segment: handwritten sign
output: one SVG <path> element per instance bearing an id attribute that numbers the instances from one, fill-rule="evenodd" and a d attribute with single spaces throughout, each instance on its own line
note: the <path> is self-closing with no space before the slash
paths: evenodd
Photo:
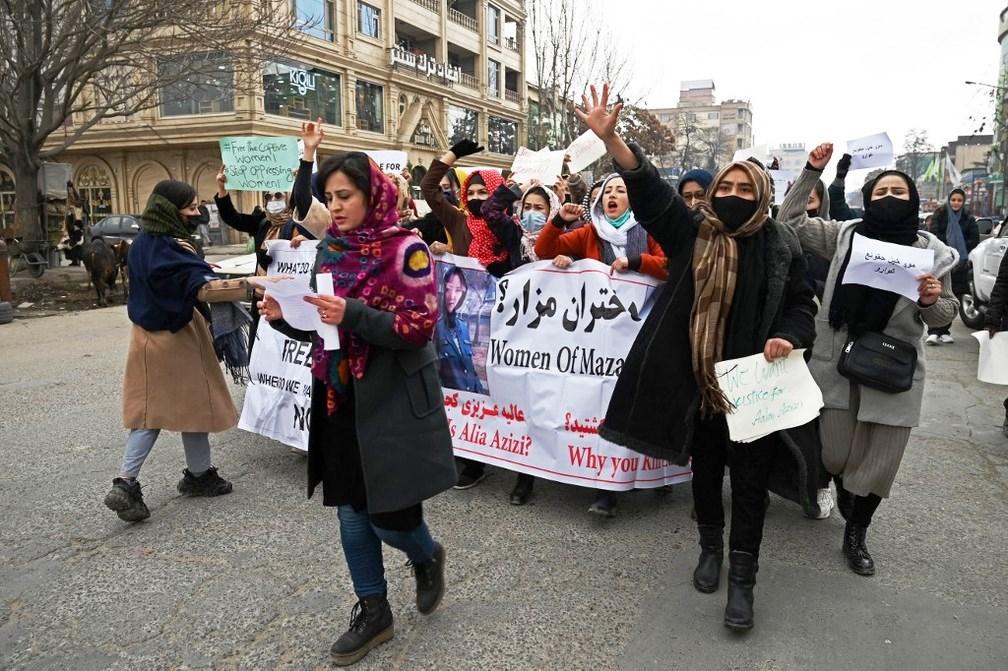
<path id="1" fill-rule="evenodd" d="M 893 145 L 887 133 L 883 132 L 873 135 L 847 141 L 847 152 L 852 156 L 850 169 L 861 169 L 883 167 L 891 165 L 894 159 Z"/>
<path id="2" fill-rule="evenodd" d="M 918 288 L 920 275 L 931 272 L 934 264 L 934 251 L 875 240 L 855 233 L 853 237 L 850 260 L 842 284 L 859 284 L 896 293 L 915 301 L 919 298 Z"/>
<path id="3" fill-rule="evenodd" d="M 289 192 L 294 182 L 293 170 L 299 166 L 298 139 L 293 137 L 250 137 L 226 137 L 219 140 L 222 161 L 226 168 L 227 186 L 230 190 L 245 191 Z"/>
<path id="4" fill-rule="evenodd" d="M 731 440 L 737 442 L 752 442 L 780 430 L 801 426 L 816 418 L 824 404 L 822 394 L 811 375 L 804 359 L 804 350 L 796 349 L 787 357 L 768 363 L 762 353 L 742 358 L 719 362 L 714 365 L 719 385 L 732 404 L 732 410 L 726 417 Z"/>
<path id="5" fill-rule="evenodd" d="M 366 152 L 369 157 L 373 159 L 384 173 L 401 173 L 407 164 L 407 154 L 405 151 L 391 150 L 384 150 L 382 151 L 370 151 Z"/>
<path id="6" fill-rule="evenodd" d="M 778 205 L 782 204 L 785 196 L 791 185 L 798 178 L 798 173 L 794 171 L 780 170 L 767 170 L 774 184 L 774 198 L 773 203 Z"/>
<path id="7" fill-rule="evenodd" d="M 978 372 L 977 379 L 982 382 L 999 385 L 1008 385 L 1008 332 L 998 332 L 992 339 L 987 331 L 980 331 L 972 334 L 979 342 Z"/>
<path id="8" fill-rule="evenodd" d="M 561 174 L 565 152 L 563 150 L 557 151 L 552 151 L 545 149 L 535 152 L 525 147 L 520 147 L 511 168 L 513 173 L 512 179 L 519 183 L 524 183 L 534 179 L 539 180 L 542 184 L 552 186 Z"/>
<path id="9" fill-rule="evenodd" d="M 732 161 L 735 162 L 748 160 L 750 157 L 755 158 L 766 165 L 769 161 L 769 153 L 767 145 L 756 145 L 735 151 L 733 155 Z"/>
<path id="10" fill-rule="evenodd" d="M 566 150 L 566 154 L 570 157 L 569 168 L 572 173 L 581 171 L 605 155 L 607 150 L 605 144 L 593 131 L 589 130 L 584 133 L 573 141 Z"/>

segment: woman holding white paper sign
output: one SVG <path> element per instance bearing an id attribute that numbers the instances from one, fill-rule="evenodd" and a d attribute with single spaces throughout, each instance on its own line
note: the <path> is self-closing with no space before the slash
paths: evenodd
<path id="1" fill-rule="evenodd" d="M 363 152 L 338 153 L 321 164 L 318 175 L 333 221 L 318 248 L 316 264 L 319 274 L 331 274 L 334 294 L 305 297 L 317 308 L 322 323 L 339 327 L 340 350 L 326 350 L 317 333 L 296 330 L 284 323 L 278 303 L 267 295 L 259 307 L 274 327 L 292 338 L 314 341 L 308 460 L 308 496 L 323 483 L 323 505 L 338 508 L 341 542 L 358 603 L 353 608 L 349 629 L 331 646 L 332 660 L 339 665 L 350 665 L 393 636 L 393 618 L 388 599 L 382 552 L 383 542 L 406 553 L 416 576 L 416 606 L 423 615 L 433 612 L 443 597 L 445 549 L 434 540 L 424 519 L 422 502 L 452 487 L 456 481 L 451 439 L 437 367 L 438 357 L 431 343 L 438 312 L 434 265 L 426 244 L 411 232 L 398 226 L 395 186 Z"/>
<path id="2" fill-rule="evenodd" d="M 723 624 L 736 630 L 753 627 L 753 596 L 765 516 L 767 489 L 773 472 L 792 465 L 806 486 L 817 469 L 818 447 L 812 425 L 776 432 L 749 444 L 733 443 L 724 420 L 732 404 L 718 383 L 714 363 L 761 353 L 771 361 L 812 345 L 815 305 L 812 290 L 804 280 L 805 262 L 795 235 L 769 217 L 770 184 L 768 175 L 753 162 L 734 162 L 717 173 L 708 192 L 708 202 L 691 209 L 648 161 L 640 147 L 627 145 L 616 133 L 621 103 L 608 110 L 608 85 L 599 97 L 595 88 L 577 116 L 605 142 L 625 185 L 636 220 L 657 242 L 668 260 L 668 282 L 663 286 L 625 361 L 599 433 L 603 438 L 650 456 L 684 464 L 692 457 L 693 491 L 702 553 L 692 578 L 695 589 L 708 594 L 718 589 L 724 552 L 722 490 L 725 465 L 730 467 L 732 505 L 727 602 Z M 814 482 L 795 495 L 805 500 L 814 494 Z"/>
<path id="3" fill-rule="evenodd" d="M 847 521 L 842 547 L 849 567 L 860 575 L 874 575 L 875 565 L 865 545 L 866 531 L 883 497 L 888 497 L 912 429 L 919 423 L 925 381 L 924 328 L 950 324 L 958 308 L 949 276 L 958 259 L 954 251 L 928 232 L 918 230 L 919 197 L 913 179 L 898 171 L 886 170 L 862 188 L 865 211 L 863 219 L 840 222 L 806 214 L 807 198 L 833 153 L 832 144 L 822 144 L 810 153 L 808 163 L 782 204 L 779 217 L 797 233 L 805 249 L 831 259 L 820 316 L 816 318 L 817 343 L 809 367 L 823 394 L 825 405 L 820 421 L 824 464 L 836 477 L 839 510 Z M 920 276 L 916 302 L 893 292 L 843 282 L 855 232 L 870 239 L 935 251 L 933 271 Z M 837 363 L 864 337 L 871 338 L 873 333 L 891 339 L 889 347 L 894 348 L 901 343 L 916 351 L 916 365 L 908 391 L 889 393 L 863 377 L 852 380 L 839 372 Z"/>

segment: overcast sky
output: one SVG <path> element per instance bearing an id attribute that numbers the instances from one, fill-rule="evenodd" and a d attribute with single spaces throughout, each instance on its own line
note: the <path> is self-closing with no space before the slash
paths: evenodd
<path id="1" fill-rule="evenodd" d="M 1000 49 L 997 40 L 999 14 L 1008 0 L 959 0 L 955 2 L 892 2 L 884 0 L 789 0 L 768 2 L 729 0 L 701 3 L 669 2 L 665 0 L 600 0 L 606 22 L 613 30 L 620 48 L 628 54 L 634 74 L 629 97 L 643 96 L 650 107 L 675 106 L 681 80 L 714 79 L 719 100 L 739 98 L 752 101 L 756 144 L 833 141 L 843 149 L 846 140 L 886 130 L 899 154 L 908 128 L 924 128 L 935 146 L 975 132 L 993 108 L 988 89 L 964 84 L 965 79 L 997 84 Z M 989 120 L 984 132 L 991 133 Z"/>

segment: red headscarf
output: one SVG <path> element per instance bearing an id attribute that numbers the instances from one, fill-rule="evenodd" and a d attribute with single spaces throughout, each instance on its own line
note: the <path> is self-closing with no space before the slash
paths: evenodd
<path id="1" fill-rule="evenodd" d="M 469 248 L 469 256 L 475 258 L 485 267 L 493 263 L 507 259 L 508 253 L 492 233 L 483 217 L 476 217 L 468 210 L 468 188 L 475 175 L 479 175 L 490 195 L 504 182 L 499 172 L 491 170 L 477 170 L 469 174 L 463 182 L 461 196 L 461 205 L 467 216 L 467 226 L 473 238 Z"/>

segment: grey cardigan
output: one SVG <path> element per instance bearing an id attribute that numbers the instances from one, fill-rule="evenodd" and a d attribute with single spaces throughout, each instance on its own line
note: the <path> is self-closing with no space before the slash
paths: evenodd
<path id="1" fill-rule="evenodd" d="M 846 329 L 834 330 L 827 322 L 837 277 L 851 244 L 858 219 L 842 222 L 807 216 L 806 209 L 808 197 L 821 172 L 805 169 L 785 197 L 777 220 L 795 230 L 804 249 L 831 260 L 823 301 L 823 307 L 816 319 L 816 342 L 809 365 L 813 377 L 822 391 L 826 409 L 850 410 L 850 382 L 837 372 L 837 363 L 848 338 Z M 943 293 L 933 305 L 925 307 L 904 297 L 899 299 L 883 333 L 916 345 L 918 360 L 911 389 L 903 393 L 891 394 L 861 386 L 857 421 L 910 428 L 919 424 L 924 390 L 926 367 L 923 344 L 926 326 L 942 326 L 950 324 L 956 315 L 959 303 L 952 291 L 950 273 L 958 261 L 957 253 L 928 232 L 920 231 L 914 247 L 933 249 L 935 253 L 934 275 L 942 280 Z"/>

